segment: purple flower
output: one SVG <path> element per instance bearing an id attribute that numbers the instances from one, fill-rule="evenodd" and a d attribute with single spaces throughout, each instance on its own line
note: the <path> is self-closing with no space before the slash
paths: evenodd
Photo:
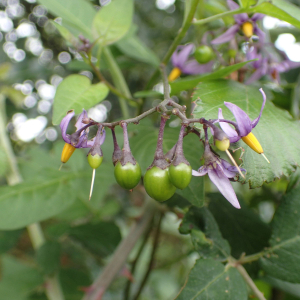
<path id="1" fill-rule="evenodd" d="M 250 18 L 247 13 L 240 13 L 242 14 L 238 14 L 234 15 L 235 23 L 234 25 L 229 28 L 226 32 L 212 41 L 211 44 L 220 44 L 228 42 L 234 38 L 236 33 L 241 29 L 244 33 L 247 38 L 250 38 L 254 32 L 257 36 L 258 36 L 260 41 L 263 41 L 265 36 L 264 32 L 260 29 L 256 23 L 256 22 L 260 20 L 265 16 L 262 14 L 258 13 L 252 14 L 254 15 Z M 239 9 L 239 5 L 232 0 L 227 0 L 227 4 L 230 9 L 230 10 L 234 10 Z"/>
<path id="2" fill-rule="evenodd" d="M 61 132 L 62 132 L 62 136 L 65 142 L 71 145 L 76 148 L 89 148 L 93 146 L 94 142 L 94 140 L 88 140 L 89 125 L 91 127 L 91 123 L 87 124 L 82 121 L 87 120 L 89 120 L 88 117 L 87 113 L 84 109 L 83 111 L 79 116 L 75 125 L 76 129 L 78 130 L 74 133 L 70 135 L 66 133 L 69 124 L 71 119 L 72 119 L 75 114 L 74 110 L 70 110 L 67 114 L 62 120 L 60 124 Z M 103 143 L 105 139 L 105 130 L 100 139 L 100 144 L 104 144 Z"/>
<path id="3" fill-rule="evenodd" d="M 188 44 L 184 46 L 178 46 L 171 58 L 172 63 L 174 67 L 179 69 L 182 73 L 186 74 L 190 74 L 192 75 L 210 72 L 214 63 L 215 62 L 211 61 L 206 64 L 200 64 L 194 59 L 189 59 L 189 57 L 194 50 L 194 45 L 192 44 Z"/>
<path id="4" fill-rule="evenodd" d="M 240 205 L 235 193 L 228 178 L 234 178 L 238 172 L 238 169 L 230 164 L 226 161 L 216 156 L 210 149 L 208 142 L 206 142 L 205 147 L 204 156 L 203 154 L 204 161 L 204 165 L 200 167 L 198 171 L 193 170 L 192 173 L 193 176 L 203 176 L 207 173 L 210 179 L 216 186 L 226 199 L 235 207 L 239 209 Z M 241 168 L 242 171 L 246 171 L 245 169 Z"/>
<path id="5" fill-rule="evenodd" d="M 266 57 L 263 57 L 262 53 L 258 52 L 258 46 L 254 46 L 247 52 L 246 57 L 247 55 L 247 60 L 258 59 L 257 61 L 252 62 L 252 65 L 255 70 L 253 74 L 246 80 L 245 84 L 250 84 L 258 80 L 262 77 L 266 75 L 270 77 L 278 83 L 280 82 L 280 74 L 294 68 L 300 67 L 300 62 L 295 62 L 290 60 L 284 52 L 280 52 L 284 59 L 283 61 L 279 62 L 277 58 L 273 56 L 268 51 Z"/>
<path id="6" fill-rule="evenodd" d="M 266 102 L 266 96 L 262 88 L 258 90 L 260 91 L 263 97 L 263 103 L 258 117 L 252 121 L 250 119 L 248 115 L 240 108 L 236 105 L 232 103 L 228 102 L 223 102 L 233 114 L 237 122 L 230 122 L 234 125 L 235 129 L 234 129 L 226 122 L 219 122 L 222 129 L 227 135 L 232 143 L 236 142 L 242 138 L 248 136 L 252 130 L 258 123 L 262 114 L 262 112 Z M 218 119 L 224 119 L 221 108 L 219 108 Z"/>

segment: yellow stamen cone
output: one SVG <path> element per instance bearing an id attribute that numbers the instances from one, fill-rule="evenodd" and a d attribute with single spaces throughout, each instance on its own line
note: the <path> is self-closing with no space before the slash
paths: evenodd
<path id="1" fill-rule="evenodd" d="M 66 163 L 72 155 L 76 148 L 73 146 L 67 143 L 66 142 L 62 151 L 61 157 L 61 161 L 62 163 Z"/>
<path id="2" fill-rule="evenodd" d="M 247 38 L 251 38 L 253 34 L 253 26 L 251 22 L 246 22 L 242 24 L 242 30 L 244 34 Z"/>
<path id="3" fill-rule="evenodd" d="M 181 70 L 179 68 L 175 67 L 171 72 L 168 77 L 168 81 L 171 82 L 178 78 L 181 74 Z"/>
<path id="4" fill-rule="evenodd" d="M 252 149 L 256 152 L 260 154 L 264 152 L 262 147 L 257 139 L 251 131 L 247 136 L 242 137 L 242 140 Z"/>

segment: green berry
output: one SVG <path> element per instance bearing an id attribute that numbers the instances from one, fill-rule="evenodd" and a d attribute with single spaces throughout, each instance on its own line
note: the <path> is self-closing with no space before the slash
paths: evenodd
<path id="1" fill-rule="evenodd" d="M 144 183 L 145 189 L 148 195 L 152 198 L 160 202 L 166 201 L 167 200 L 172 197 L 176 190 L 176 188 L 171 182 L 169 178 L 169 170 L 168 168 L 164 169 L 160 169 L 159 167 L 155 166 L 150 169 L 146 171 L 146 173 L 144 177 Z"/>
<path id="2" fill-rule="evenodd" d="M 202 45 L 198 47 L 197 47 L 194 54 L 195 59 L 201 64 L 205 64 L 212 60 L 214 56 L 214 52 L 213 52 L 212 48 L 206 45 Z"/>
<path id="3" fill-rule="evenodd" d="M 228 149 L 230 145 L 230 140 L 226 138 L 225 137 L 222 141 L 215 139 L 215 145 L 219 150 L 224 151 L 228 150 Z"/>
<path id="4" fill-rule="evenodd" d="M 97 169 L 101 164 L 103 160 L 103 156 L 97 155 L 97 154 L 93 156 L 94 155 L 88 154 L 87 158 L 88 160 L 89 165 L 94 169 Z"/>
<path id="5" fill-rule="evenodd" d="M 135 165 L 129 162 L 122 166 L 122 164 L 118 161 L 116 165 L 115 166 L 114 173 L 116 180 L 120 186 L 124 188 L 129 190 L 134 188 L 139 182 L 141 178 L 141 169 L 137 161 Z"/>
<path id="6" fill-rule="evenodd" d="M 170 165 L 169 170 L 169 175 L 171 183 L 177 188 L 182 189 L 186 188 L 189 184 L 192 178 L 192 168 L 191 166 L 186 164 L 187 163 L 181 163 L 176 166 L 172 165 Z"/>

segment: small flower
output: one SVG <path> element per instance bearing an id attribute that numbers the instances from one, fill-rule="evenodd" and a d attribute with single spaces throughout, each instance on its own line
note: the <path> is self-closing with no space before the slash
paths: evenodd
<path id="1" fill-rule="evenodd" d="M 240 205 L 235 193 L 228 178 L 234 178 L 238 172 L 238 169 L 230 164 L 226 161 L 216 156 L 210 149 L 208 142 L 206 142 L 205 147 L 204 156 L 203 154 L 204 161 L 204 165 L 200 167 L 198 171 L 193 170 L 192 173 L 193 176 L 203 176 L 207 173 L 210 179 L 216 186 L 223 195 L 234 207 L 239 209 Z M 246 171 L 245 169 L 241 168 L 242 171 Z"/>
<path id="2" fill-rule="evenodd" d="M 242 14 L 238 14 L 234 15 L 235 23 L 234 25 L 229 28 L 226 32 L 212 41 L 211 44 L 220 44 L 228 42 L 234 38 L 236 33 L 240 30 L 242 30 L 244 34 L 247 38 L 251 38 L 253 34 L 253 33 L 257 35 L 258 36 L 260 41 L 263 41 L 265 36 L 264 32 L 260 29 L 256 23 L 257 21 L 261 20 L 264 16 L 265 15 L 259 13 L 255 13 L 252 17 L 249 17 L 247 13 L 240 13 Z M 227 0 L 227 4 L 230 9 L 230 10 L 234 10 L 239 9 L 239 5 L 232 0 Z"/>
<path id="3" fill-rule="evenodd" d="M 258 59 L 251 64 L 255 70 L 253 74 L 246 80 L 245 84 L 250 84 L 258 80 L 265 75 L 269 76 L 273 80 L 280 84 L 280 73 L 286 72 L 292 69 L 300 67 L 300 62 L 295 62 L 290 60 L 284 52 L 280 52 L 284 59 L 281 61 L 277 61 L 279 60 L 268 52 L 266 52 L 265 58 L 258 50 L 258 46 L 254 46 L 248 51 L 246 55 L 248 60 Z"/>
<path id="4" fill-rule="evenodd" d="M 181 75 L 181 73 L 194 75 L 197 74 L 205 73 L 210 72 L 214 63 L 215 62 L 211 61 L 206 64 L 200 64 L 194 59 L 189 59 L 189 57 L 194 50 L 194 45 L 192 44 L 188 44 L 184 46 L 178 46 L 171 58 L 172 63 L 174 67 L 169 76 L 169 81 L 173 81 Z"/>
<path id="5" fill-rule="evenodd" d="M 232 103 L 228 102 L 223 102 L 233 114 L 237 122 L 227 122 L 224 119 L 221 108 L 219 108 L 218 118 L 219 118 L 220 125 L 222 129 L 227 135 L 231 143 L 236 142 L 241 139 L 251 148 L 258 153 L 263 155 L 265 159 L 269 162 L 263 153 L 263 150 L 260 144 L 254 135 L 253 136 L 252 130 L 258 123 L 262 114 L 262 112 L 266 102 L 266 96 L 264 92 L 261 87 L 259 90 L 263 97 L 263 103 L 258 117 L 252 121 L 250 119 L 248 115 L 240 108 L 236 105 Z M 235 128 L 234 130 L 228 123 L 232 124 Z"/>
<path id="6" fill-rule="evenodd" d="M 87 124 L 82 121 L 89 120 L 87 114 L 85 110 L 80 114 L 75 125 L 77 131 L 70 135 L 66 133 L 69 124 L 71 120 L 75 114 L 74 110 L 70 110 L 60 123 L 61 133 L 62 131 L 62 137 L 66 143 L 63 149 L 61 159 L 62 163 L 66 163 L 73 153 L 76 148 L 89 148 L 93 146 L 95 140 L 88 140 L 89 127 L 93 124 L 89 123 Z M 100 145 L 104 142 L 105 138 L 105 134 L 102 134 L 100 141 Z"/>

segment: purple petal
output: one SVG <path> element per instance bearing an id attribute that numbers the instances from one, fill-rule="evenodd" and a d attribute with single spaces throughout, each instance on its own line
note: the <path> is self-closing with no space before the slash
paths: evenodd
<path id="1" fill-rule="evenodd" d="M 230 9 L 231 10 L 235 10 L 240 8 L 238 4 L 232 0 L 227 0 L 227 4 Z"/>
<path id="2" fill-rule="evenodd" d="M 256 22 L 263 19 L 265 16 L 264 14 L 259 13 L 255 13 L 251 18 L 252 21 L 255 22 Z"/>
<path id="3" fill-rule="evenodd" d="M 245 13 L 240 13 L 242 14 L 238 14 L 234 15 L 234 18 L 236 22 L 240 25 L 249 19 L 248 15 Z M 230 9 L 231 10 L 235 10 L 240 8 L 239 5 L 232 0 L 227 0 L 227 4 Z"/>
<path id="4" fill-rule="evenodd" d="M 69 135 L 66 134 L 68 126 L 69 123 L 72 118 L 75 114 L 74 110 L 72 110 L 67 113 L 67 114 L 62 120 L 60 124 L 60 126 L 62 134 L 62 138 L 63 138 L 65 142 L 70 144 L 70 140 Z"/>
<path id="5" fill-rule="evenodd" d="M 193 44 L 189 44 L 184 46 L 179 46 L 176 51 L 177 52 L 174 52 L 172 56 L 172 62 L 174 66 L 180 68 L 178 69 L 182 69 L 182 68 L 188 59 L 189 55 L 190 55 L 194 48 L 194 46 Z M 173 56 L 174 55 L 175 53 L 175 56 Z"/>
<path id="6" fill-rule="evenodd" d="M 197 74 L 207 73 L 211 71 L 213 66 L 214 62 L 212 61 L 206 64 L 200 64 L 195 60 L 191 60 L 187 62 L 186 62 L 184 66 L 182 66 L 181 71 L 186 74 L 196 75 Z"/>
<path id="7" fill-rule="evenodd" d="M 79 138 L 79 140 L 75 147 L 78 148 L 89 148 L 88 143 L 87 145 L 88 135 L 86 131 L 83 131 L 83 132 Z"/>
<path id="8" fill-rule="evenodd" d="M 285 60 L 281 62 L 276 65 L 276 70 L 281 73 L 284 72 L 285 72 L 291 69 L 300 67 L 300 62 L 295 62 L 288 59 L 286 60 Z"/>
<path id="9" fill-rule="evenodd" d="M 263 59 L 259 68 L 246 80 L 245 84 L 248 84 L 246 85 L 253 83 L 255 81 L 259 80 L 260 78 L 268 73 L 268 66 L 267 59 Z"/>
<path id="10" fill-rule="evenodd" d="M 83 109 L 83 111 L 79 116 L 76 122 L 75 126 L 77 130 L 78 130 L 85 126 L 87 124 L 83 123 L 82 124 L 82 120 L 88 118 L 87 111 Z"/>
<path id="11" fill-rule="evenodd" d="M 259 37 L 259 41 L 260 43 L 264 43 L 265 38 L 265 34 L 257 25 L 256 23 L 254 26 L 254 33 Z"/>
<path id="12" fill-rule="evenodd" d="M 248 115 L 240 108 L 236 105 L 232 103 L 228 102 L 224 102 L 224 103 L 233 114 L 236 120 L 238 127 L 239 131 L 239 136 L 243 137 L 249 134 L 251 131 L 252 130 L 251 121 Z"/>
<path id="13" fill-rule="evenodd" d="M 259 89 L 259 90 L 261 93 L 263 97 L 263 103 L 261 107 L 260 113 L 258 117 L 252 121 L 251 125 L 253 129 L 256 126 L 259 121 L 262 114 L 262 112 L 264 108 L 266 101 L 266 96 L 262 88 Z"/>
<path id="14" fill-rule="evenodd" d="M 98 128 L 96 136 L 92 139 L 88 141 L 87 142 L 87 147 L 91 147 L 95 145 L 97 142 L 100 146 L 101 145 L 104 143 L 106 135 L 106 131 L 105 130 L 102 126 Z"/>
<path id="15" fill-rule="evenodd" d="M 202 176 L 206 175 L 208 171 L 206 166 L 205 165 L 201 167 L 197 170 L 199 171 L 192 170 L 192 175 L 195 176 Z"/>
<path id="16" fill-rule="evenodd" d="M 210 179 L 216 186 L 226 199 L 235 207 L 239 209 L 240 207 L 238 200 L 229 180 L 224 174 L 222 171 L 217 171 L 214 169 L 208 169 L 208 175 Z"/>
<path id="17" fill-rule="evenodd" d="M 231 27 L 224 33 L 215 39 L 211 41 L 211 44 L 220 44 L 228 42 L 234 38 L 236 33 L 239 31 L 239 26 L 240 25 L 236 24 Z"/>
<path id="18" fill-rule="evenodd" d="M 224 173 L 228 178 L 232 178 L 233 177 L 239 172 L 237 168 L 226 161 L 222 159 L 221 160 L 220 158 L 223 169 Z M 240 168 L 240 170 L 245 172 L 247 171 L 243 168 Z M 230 175 L 232 176 L 227 176 Z"/>
<path id="19" fill-rule="evenodd" d="M 221 129 L 226 133 L 229 138 L 231 143 L 236 142 L 240 139 L 240 138 L 237 133 L 228 123 L 224 122 L 219 122 Z M 221 108 L 219 108 L 218 117 L 218 119 L 224 119 Z"/>
<path id="20" fill-rule="evenodd" d="M 223 172 L 226 177 L 228 178 L 232 178 L 236 176 L 236 172 L 230 171 L 229 171 L 220 164 L 221 165 L 217 165 L 218 172 Z"/>

